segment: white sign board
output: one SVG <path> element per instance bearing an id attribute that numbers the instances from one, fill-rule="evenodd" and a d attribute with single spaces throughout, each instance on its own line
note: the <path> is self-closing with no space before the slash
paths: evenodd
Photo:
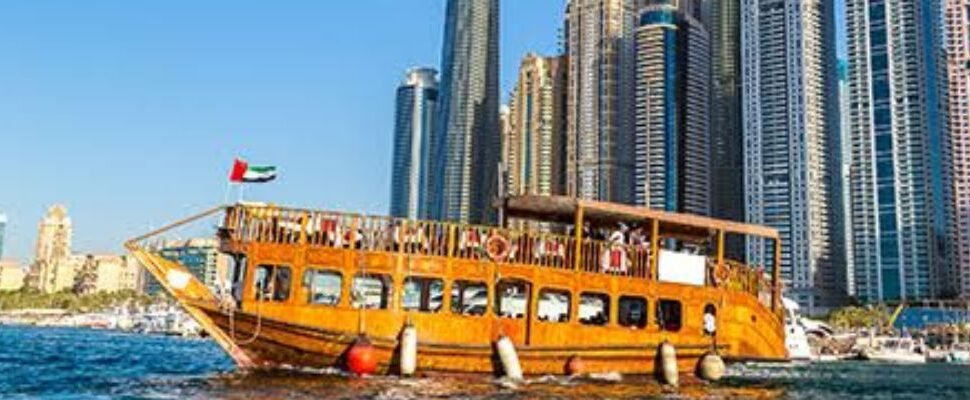
<path id="1" fill-rule="evenodd" d="M 665 250 L 660 250 L 659 267 L 659 281 L 699 286 L 704 286 L 705 282 L 706 256 L 688 254 Z"/>

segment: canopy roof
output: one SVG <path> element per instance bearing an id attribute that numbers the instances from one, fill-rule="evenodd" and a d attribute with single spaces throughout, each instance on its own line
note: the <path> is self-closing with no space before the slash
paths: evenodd
<path id="1" fill-rule="evenodd" d="M 668 237 L 704 238 L 719 231 L 735 234 L 746 235 L 775 239 L 779 237 L 777 230 L 764 226 L 747 224 L 694 215 L 674 213 L 627 205 L 579 199 L 561 196 L 530 196 L 513 196 L 505 199 L 505 212 L 508 217 L 548 221 L 570 224 L 574 224 L 578 210 L 583 209 L 583 220 L 596 225 L 614 225 L 620 223 L 630 223 L 659 221 L 661 235 Z"/>

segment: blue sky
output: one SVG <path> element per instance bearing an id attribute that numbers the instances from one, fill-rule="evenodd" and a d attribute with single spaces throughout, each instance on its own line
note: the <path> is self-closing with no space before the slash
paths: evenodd
<path id="1" fill-rule="evenodd" d="M 394 93 L 406 67 L 439 64 L 444 0 L 266 1 L 190 1 L 138 2 L 119 0 L 6 1 L 0 16 L 0 196 L 0 210 L 9 214 L 6 255 L 26 261 L 31 257 L 37 222 L 50 204 L 65 203 L 75 224 L 75 250 L 87 252 L 120 252 L 122 240 L 222 201 L 227 171 L 235 154 L 254 162 L 279 165 L 282 174 L 278 182 L 247 189 L 247 198 L 297 205 L 385 213 L 388 201 Z M 551 0 L 503 1 L 502 56 L 504 88 L 511 86 L 520 56 L 530 49 L 548 53 L 556 51 L 563 3 Z"/>
<path id="2" fill-rule="evenodd" d="M 227 169 L 235 155 L 281 167 L 281 179 L 275 183 L 247 189 L 247 198 L 294 205 L 383 213 L 387 210 L 394 93 L 405 69 L 414 65 L 439 66 L 444 0 L 266 1 L 234 0 L 139 2 L 120 0 L 24 0 L 5 2 L 0 17 L 0 209 L 9 215 L 6 255 L 26 261 L 31 257 L 37 222 L 51 203 L 67 204 L 75 226 L 75 249 L 85 252 L 118 252 L 124 239 L 223 201 Z M 556 52 L 564 0 L 506 0 L 502 2 L 502 83 L 506 91 L 514 83 L 520 57 L 528 51 Z"/>

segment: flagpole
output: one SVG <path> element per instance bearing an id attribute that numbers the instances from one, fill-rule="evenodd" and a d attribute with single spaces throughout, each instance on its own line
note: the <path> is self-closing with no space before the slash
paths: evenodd
<path id="1" fill-rule="evenodd" d="M 238 195 L 237 199 L 237 203 L 239 203 L 243 202 L 244 194 L 245 183 L 240 183 L 239 185 L 239 189 L 237 193 Z"/>

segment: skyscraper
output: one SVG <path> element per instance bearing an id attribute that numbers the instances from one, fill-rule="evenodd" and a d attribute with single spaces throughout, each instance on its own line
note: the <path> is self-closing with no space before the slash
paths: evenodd
<path id="1" fill-rule="evenodd" d="M 497 172 L 500 159 L 499 94 L 499 0 L 449 0 L 447 6 L 441 72 L 440 109 L 434 143 L 434 178 L 430 192 L 435 195 L 431 217 L 453 221 L 488 222 L 496 219 L 492 203 L 497 193 L 498 177 Z"/>
<path id="2" fill-rule="evenodd" d="M 947 150 L 947 183 L 949 228 L 947 232 L 952 266 L 948 272 L 946 281 L 950 283 L 949 292 L 965 299 L 970 298 L 970 96 L 970 34 L 970 0 L 946 0 L 944 10 L 946 78 L 948 96 L 946 100 L 948 121 L 947 125 L 946 142 L 943 148 Z"/>
<path id="3" fill-rule="evenodd" d="M 430 191 L 432 141 L 437 115 L 438 89 L 437 72 L 431 68 L 416 68 L 408 71 L 404 80 L 397 90 L 391 196 L 391 216 L 412 219 L 426 219 L 430 217 Z"/>
<path id="4" fill-rule="evenodd" d="M 633 154 L 629 149 L 633 148 L 634 41 L 637 5 L 643 0 L 570 0 L 567 5 L 565 27 L 565 52 L 569 60 L 567 114 L 567 193 L 583 198 L 630 203 L 633 199 Z"/>
<path id="5" fill-rule="evenodd" d="M 709 34 L 700 17 L 700 0 L 680 0 L 676 1 L 649 1 L 647 7 L 642 9 L 636 36 L 635 150 L 634 189 L 636 204 L 663 210 L 704 215 L 710 215 L 710 161 L 711 51 Z"/>
<path id="6" fill-rule="evenodd" d="M 555 195 L 564 194 L 564 167 L 565 129 L 564 118 L 565 70 L 566 66 L 565 57 L 541 57 L 530 52 L 522 61 L 517 84 L 513 92 L 507 118 L 508 125 L 503 142 L 503 162 L 507 171 L 507 193 L 512 194 Z"/>
<path id="7" fill-rule="evenodd" d="M 744 169 L 742 152 L 743 144 L 742 125 L 741 78 L 741 61 L 740 0 L 704 0 L 709 14 L 708 25 L 711 44 L 713 79 L 711 114 L 711 212 L 714 217 L 736 221 L 744 221 L 743 173 Z M 726 248 L 728 256 L 734 259 L 743 260 L 744 246 L 742 238 L 729 236 Z"/>
<path id="8" fill-rule="evenodd" d="M 942 208 L 942 185 L 935 182 L 942 174 L 942 157 L 930 153 L 940 147 L 939 136 L 940 110 L 937 94 L 936 34 L 932 33 L 939 14 L 932 1 L 874 0 L 848 0 L 847 5 L 847 32 L 849 104 L 849 138 L 851 142 L 850 207 L 855 295 L 864 301 L 873 302 L 888 300 L 929 298 L 937 293 L 933 276 L 941 261 L 938 239 Z"/>
<path id="9" fill-rule="evenodd" d="M 742 51 L 745 194 L 746 220 L 752 223 L 768 225 L 779 230 L 783 242 L 781 272 L 790 289 L 789 294 L 811 313 L 817 307 L 837 306 L 844 298 L 844 251 L 841 246 L 843 232 L 839 218 L 841 195 L 836 190 L 840 178 L 839 161 L 838 100 L 831 95 L 837 91 L 833 0 L 743 0 L 742 5 Z M 773 249 L 763 241 L 750 238 L 747 242 L 747 262 L 767 266 Z"/>
<path id="10" fill-rule="evenodd" d="M 4 249 L 5 231 L 8 220 L 6 215 L 0 212 L 0 259 L 3 259 Z"/>

